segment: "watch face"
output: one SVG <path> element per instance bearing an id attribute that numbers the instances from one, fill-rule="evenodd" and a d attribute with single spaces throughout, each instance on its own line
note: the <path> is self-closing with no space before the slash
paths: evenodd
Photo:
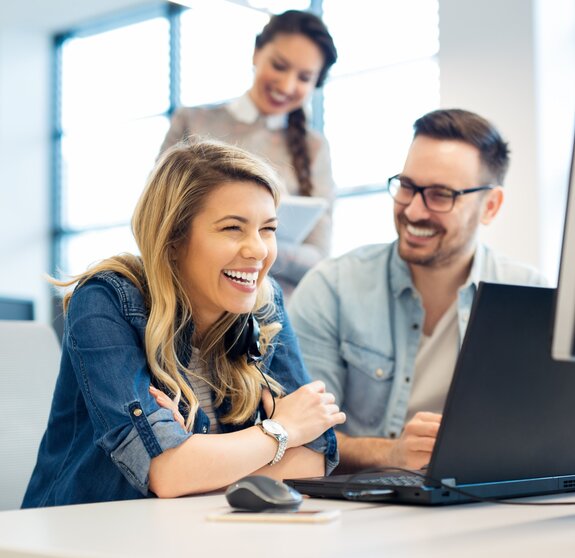
<path id="1" fill-rule="evenodd" d="M 278 423 L 274 421 L 269 419 L 265 419 L 262 423 L 262 426 L 268 431 L 274 434 L 280 435 L 284 435 L 285 433 L 285 429 Z"/>

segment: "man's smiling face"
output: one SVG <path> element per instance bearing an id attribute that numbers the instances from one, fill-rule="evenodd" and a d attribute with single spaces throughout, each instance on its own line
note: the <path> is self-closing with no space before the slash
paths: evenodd
<path id="1" fill-rule="evenodd" d="M 452 210 L 448 213 L 435 213 L 427 209 L 420 194 L 416 194 L 409 205 L 394 204 L 394 220 L 399 239 L 399 255 L 408 263 L 421 266 L 436 267 L 449 265 L 459 259 L 471 257 L 475 248 L 478 228 L 484 216 L 486 201 L 491 192 L 479 192 L 457 197 Z M 485 183 L 485 174 L 482 167 L 479 151 L 476 147 L 458 140 L 441 140 L 423 136 L 417 136 L 411 146 L 401 175 L 416 185 L 424 187 L 441 185 L 456 190 L 460 190 L 476 187 Z"/>

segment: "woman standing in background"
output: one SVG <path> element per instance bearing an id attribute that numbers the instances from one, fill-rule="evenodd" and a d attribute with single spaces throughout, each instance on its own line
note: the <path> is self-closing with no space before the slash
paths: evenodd
<path id="1" fill-rule="evenodd" d="M 332 38 L 323 22 L 313 14 L 295 10 L 290 10 L 278 15 L 274 15 L 256 38 L 253 60 L 254 76 L 252 87 L 241 97 L 222 104 L 199 107 L 182 107 L 174 113 L 170 128 L 162 145 L 161 152 L 191 134 L 209 137 L 237 145 L 265 159 L 274 166 L 280 176 L 285 193 L 290 195 L 315 196 L 327 199 L 331 203 L 334 188 L 328 144 L 323 136 L 308 128 L 303 107 L 315 88 L 323 85 L 329 69 L 337 60 L 337 52 Z M 271 271 L 288 294 L 307 270 L 329 254 L 331 235 L 331 207 L 301 245 L 278 243 L 278 260 Z"/>

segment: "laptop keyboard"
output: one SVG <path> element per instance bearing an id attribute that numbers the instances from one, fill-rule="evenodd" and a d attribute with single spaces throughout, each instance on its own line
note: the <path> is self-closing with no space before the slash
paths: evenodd
<path id="1" fill-rule="evenodd" d="M 372 485 L 403 486 L 418 486 L 422 485 L 424 479 L 422 477 L 415 475 L 409 475 L 390 475 L 367 478 L 358 478 L 353 481 L 361 484 Z"/>

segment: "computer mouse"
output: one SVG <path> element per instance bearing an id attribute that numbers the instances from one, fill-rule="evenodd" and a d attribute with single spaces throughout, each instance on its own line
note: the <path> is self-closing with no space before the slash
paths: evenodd
<path id="1" fill-rule="evenodd" d="M 265 476 L 255 475 L 242 478 L 229 486 L 225 493 L 226 498 L 229 504 L 234 508 L 249 511 L 294 511 L 298 509 L 303 499 L 302 495 L 297 491 L 284 483 Z"/>

